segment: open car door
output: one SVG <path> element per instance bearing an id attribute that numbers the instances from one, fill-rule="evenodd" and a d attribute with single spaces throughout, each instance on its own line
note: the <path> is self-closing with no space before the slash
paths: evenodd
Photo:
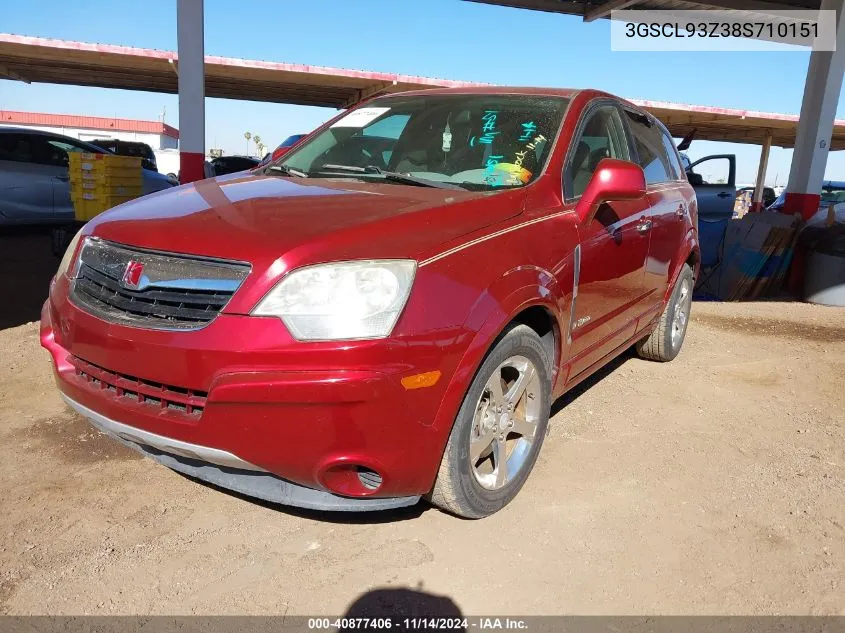
<path id="1" fill-rule="evenodd" d="M 711 221 L 731 218 L 733 214 L 736 192 L 735 178 L 736 174 L 736 156 L 730 154 L 706 156 L 689 165 L 686 170 L 688 180 L 695 190 L 698 206 L 698 214 L 700 219 Z"/>

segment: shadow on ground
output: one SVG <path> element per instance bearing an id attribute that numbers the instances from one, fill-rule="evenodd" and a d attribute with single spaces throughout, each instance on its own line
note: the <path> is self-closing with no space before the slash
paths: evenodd
<path id="1" fill-rule="evenodd" d="M 457 604 L 449 597 L 436 595 L 416 589 L 404 588 L 379 588 L 364 593 L 350 605 L 342 619 L 351 620 L 350 627 L 341 627 L 339 631 L 359 630 L 357 619 L 368 619 L 389 618 L 394 631 L 411 631 L 427 627 L 414 623 L 414 619 L 444 618 L 450 621 L 441 623 L 442 627 L 447 628 L 451 631 L 467 631 L 461 621 L 465 617 Z M 363 630 L 375 630 L 382 628 L 377 625 L 373 628 L 364 627 Z M 412 621 L 406 623 L 406 619 Z"/>
<path id="2" fill-rule="evenodd" d="M 288 506 L 259 499 L 201 480 L 186 474 L 176 473 L 195 483 L 255 505 L 278 512 L 301 518 L 328 523 L 343 524 L 356 524 L 373 525 L 415 519 L 421 516 L 424 512 L 434 510 L 427 502 L 421 500 L 415 505 L 395 509 L 364 511 L 322 511 Z"/>
<path id="3" fill-rule="evenodd" d="M 0 305 L 0 330 L 39 320 L 41 307 L 46 299 L 50 281 L 58 266 L 59 260 L 52 252 L 52 241 L 49 227 L 0 228 L 0 295 L 3 299 Z"/>
<path id="4" fill-rule="evenodd" d="M 554 417 L 558 413 L 567 406 L 576 400 L 582 395 L 631 359 L 637 358 L 636 353 L 632 347 L 627 350 L 565 393 L 559 398 L 552 403 L 550 417 Z"/>

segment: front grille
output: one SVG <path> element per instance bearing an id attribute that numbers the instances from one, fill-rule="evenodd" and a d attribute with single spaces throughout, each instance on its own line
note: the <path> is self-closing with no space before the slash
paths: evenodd
<path id="1" fill-rule="evenodd" d="M 207 393 L 141 379 L 130 375 L 116 373 L 72 355 L 67 358 L 75 370 L 76 375 L 94 389 L 100 389 L 118 399 L 123 398 L 156 408 L 170 411 L 196 419 L 200 417 L 206 405 Z"/>
<path id="2" fill-rule="evenodd" d="M 98 271 L 83 262 L 79 269 L 75 290 L 84 294 L 87 301 L 97 303 L 104 309 L 109 308 L 136 316 L 140 320 L 149 319 L 201 324 L 209 322 L 225 305 L 231 297 L 232 292 L 201 291 L 170 291 L 151 288 L 143 291 L 132 291 L 121 287 L 120 282 Z"/>
<path id="3" fill-rule="evenodd" d="M 237 262 L 225 262 L 135 249 L 88 237 L 82 248 L 75 269 L 71 297 L 77 305 L 98 317 L 111 322 L 157 329 L 189 329 L 201 327 L 211 321 L 223 309 L 248 273 L 250 266 Z M 133 266 L 139 267 L 141 272 L 131 285 L 126 281 L 127 270 Z"/>

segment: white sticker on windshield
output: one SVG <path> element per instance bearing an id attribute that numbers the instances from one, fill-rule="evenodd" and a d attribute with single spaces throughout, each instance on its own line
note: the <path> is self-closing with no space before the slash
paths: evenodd
<path id="1" fill-rule="evenodd" d="M 331 127 L 352 127 L 359 128 L 364 126 L 378 118 L 390 109 L 389 107 L 367 107 L 357 109 L 335 122 Z"/>

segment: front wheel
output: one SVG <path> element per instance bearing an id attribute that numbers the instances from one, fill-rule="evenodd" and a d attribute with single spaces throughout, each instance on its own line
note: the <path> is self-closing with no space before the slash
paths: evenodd
<path id="1" fill-rule="evenodd" d="M 684 341 L 690 314 L 694 281 L 692 270 L 688 264 L 684 264 L 675 285 L 673 292 L 655 329 L 650 335 L 637 343 L 636 348 L 637 353 L 643 358 L 656 361 L 665 362 L 673 360 L 679 353 Z"/>
<path id="2" fill-rule="evenodd" d="M 467 392 L 451 432 L 434 487 L 428 498 L 435 506 L 465 518 L 482 518 L 499 510 L 513 499 L 526 481 L 536 461 L 547 429 L 550 407 L 551 381 L 547 354 L 538 335 L 529 327 L 519 324 L 502 335 L 481 366 Z"/>

